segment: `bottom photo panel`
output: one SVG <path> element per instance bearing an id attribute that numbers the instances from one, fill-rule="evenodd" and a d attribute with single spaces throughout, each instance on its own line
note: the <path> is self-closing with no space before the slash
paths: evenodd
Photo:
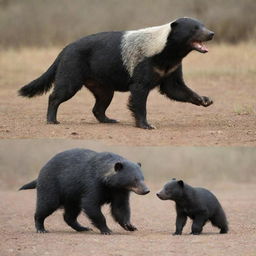
<path id="1" fill-rule="evenodd" d="M 128 255 L 255 255 L 256 225 L 255 213 L 256 209 L 256 147 L 176 147 L 172 146 L 156 147 L 113 146 L 92 141 L 80 140 L 42 139 L 13 139 L 0 141 L 0 196 L 1 255 L 111 255 L 115 256 Z"/>

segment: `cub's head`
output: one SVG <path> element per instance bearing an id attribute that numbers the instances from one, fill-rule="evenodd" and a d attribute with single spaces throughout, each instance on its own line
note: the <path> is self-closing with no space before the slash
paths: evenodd
<path id="1" fill-rule="evenodd" d="M 174 201 L 179 199 L 183 197 L 184 182 L 181 180 L 172 179 L 170 182 L 166 183 L 161 191 L 156 194 L 161 200 L 174 200 Z"/>
<path id="2" fill-rule="evenodd" d="M 123 189 L 135 192 L 135 193 L 140 195 L 144 195 L 150 192 L 150 191 L 144 182 L 144 177 L 141 170 L 141 164 L 139 163 L 135 163 L 125 160 L 117 162 L 116 162 L 113 167 L 109 172 L 105 174 L 105 178 L 106 184 L 112 187 L 120 189 Z"/>
<path id="3" fill-rule="evenodd" d="M 195 19 L 189 18 L 179 18 L 171 23 L 171 32 L 168 39 L 171 43 L 177 45 L 178 48 L 183 49 L 188 52 L 194 50 L 198 51 L 199 52 L 204 53 L 208 52 L 208 50 L 203 44 L 203 42 L 208 41 L 212 39 L 215 33 L 209 30 L 199 21 Z"/>

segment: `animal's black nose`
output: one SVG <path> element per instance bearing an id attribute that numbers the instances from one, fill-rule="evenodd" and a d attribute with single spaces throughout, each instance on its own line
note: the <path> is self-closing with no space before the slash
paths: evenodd
<path id="1" fill-rule="evenodd" d="M 211 38 L 213 38 L 214 34 L 214 32 L 210 31 L 209 36 Z"/>
<path id="2" fill-rule="evenodd" d="M 148 189 L 147 189 L 143 192 L 143 195 L 147 194 L 151 191 Z"/>

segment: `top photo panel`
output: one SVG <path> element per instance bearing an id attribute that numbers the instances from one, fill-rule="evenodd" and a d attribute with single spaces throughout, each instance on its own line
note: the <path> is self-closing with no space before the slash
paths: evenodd
<path id="1" fill-rule="evenodd" d="M 151 146 L 256 146 L 256 29 L 256 6 L 254 0 L 240 1 L 195 1 L 161 0 L 157 2 L 147 0 L 109 1 L 52 1 L 48 0 L 39 2 L 31 1 L 6 0 L 0 2 L 0 139 L 48 138 L 81 139 L 101 142 L 114 145 Z"/>

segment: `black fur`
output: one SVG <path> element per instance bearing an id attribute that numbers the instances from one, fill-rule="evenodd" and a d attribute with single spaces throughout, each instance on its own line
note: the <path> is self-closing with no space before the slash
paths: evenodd
<path id="1" fill-rule="evenodd" d="M 183 228 L 185 225 L 188 217 L 193 220 L 192 229 L 191 233 L 195 235 L 200 234 L 203 228 L 207 221 L 211 221 L 212 225 L 217 227 L 220 229 L 220 233 L 228 233 L 228 223 L 223 209 L 221 205 L 217 199 L 209 190 L 202 188 L 195 188 L 185 183 L 181 180 L 177 181 L 174 179 L 167 183 L 164 187 L 157 195 L 160 199 L 165 200 L 171 200 L 175 201 L 176 205 L 176 211 L 177 215 L 176 222 L 176 230 L 174 235 L 181 235 Z"/>
<path id="2" fill-rule="evenodd" d="M 72 149 L 58 154 L 49 161 L 41 170 L 37 179 L 21 187 L 20 190 L 25 189 L 37 188 L 37 203 L 35 215 L 35 225 L 37 232 L 43 233 L 46 232 L 44 225 L 44 219 L 61 207 L 65 208 L 64 219 L 68 225 L 77 231 L 87 231 L 91 229 L 82 226 L 77 222 L 77 218 L 82 209 L 91 220 L 94 226 L 98 228 L 102 234 L 110 234 L 111 230 L 107 226 L 105 218 L 101 211 L 101 206 L 107 203 L 111 203 L 111 211 L 113 218 L 126 230 L 133 231 L 137 228 L 130 223 L 130 216 L 129 195 L 131 190 L 138 194 L 143 195 L 149 193 L 149 190 L 144 183 L 144 179 L 139 164 L 133 163 L 118 155 L 108 152 L 98 153 L 90 150 L 78 149 Z"/>
<path id="3" fill-rule="evenodd" d="M 20 190 L 35 189 L 37 185 L 37 180 L 35 180 L 31 182 L 27 184 L 26 184 L 19 189 Z"/>
<path id="4" fill-rule="evenodd" d="M 60 104 L 72 98 L 83 85 L 89 89 L 95 97 L 96 102 L 93 108 L 93 113 L 99 122 L 108 123 L 113 123 L 117 121 L 107 117 L 105 112 L 111 102 L 115 91 L 119 91 L 123 92 L 130 91 L 131 95 L 129 101 L 128 106 L 135 118 L 136 126 L 147 129 L 154 128 L 147 121 L 147 117 L 146 104 L 149 93 L 155 87 L 159 86 L 160 92 L 173 100 L 184 102 L 188 102 L 206 107 L 213 103 L 211 99 L 204 96 L 200 96 L 187 87 L 183 80 L 182 69 L 182 60 L 190 51 L 195 50 L 202 52 L 206 52 L 201 49 L 194 46 L 193 42 L 199 42 L 211 40 L 214 33 L 208 30 L 198 20 L 187 18 L 181 18 L 172 23 L 170 33 L 167 39 L 164 49 L 159 53 L 149 57 L 145 57 L 141 62 L 137 64 L 132 75 L 128 71 L 122 59 L 122 41 L 126 31 L 114 32 L 106 32 L 88 36 L 72 43 L 65 47 L 51 67 L 40 77 L 19 90 L 20 95 L 28 97 L 32 97 L 47 92 L 54 81 L 55 86 L 53 91 L 49 98 L 49 102 L 47 116 L 47 123 L 57 124 L 57 111 Z M 160 70 L 160 75 L 156 70 Z"/>
<path id="5" fill-rule="evenodd" d="M 19 90 L 19 95 L 28 97 L 30 98 L 36 96 L 41 95 L 49 91 L 52 86 L 53 81 L 54 82 L 57 69 L 60 59 L 60 55 L 59 55 L 54 62 L 48 69 L 47 71 L 38 78 L 34 80 Z"/>

